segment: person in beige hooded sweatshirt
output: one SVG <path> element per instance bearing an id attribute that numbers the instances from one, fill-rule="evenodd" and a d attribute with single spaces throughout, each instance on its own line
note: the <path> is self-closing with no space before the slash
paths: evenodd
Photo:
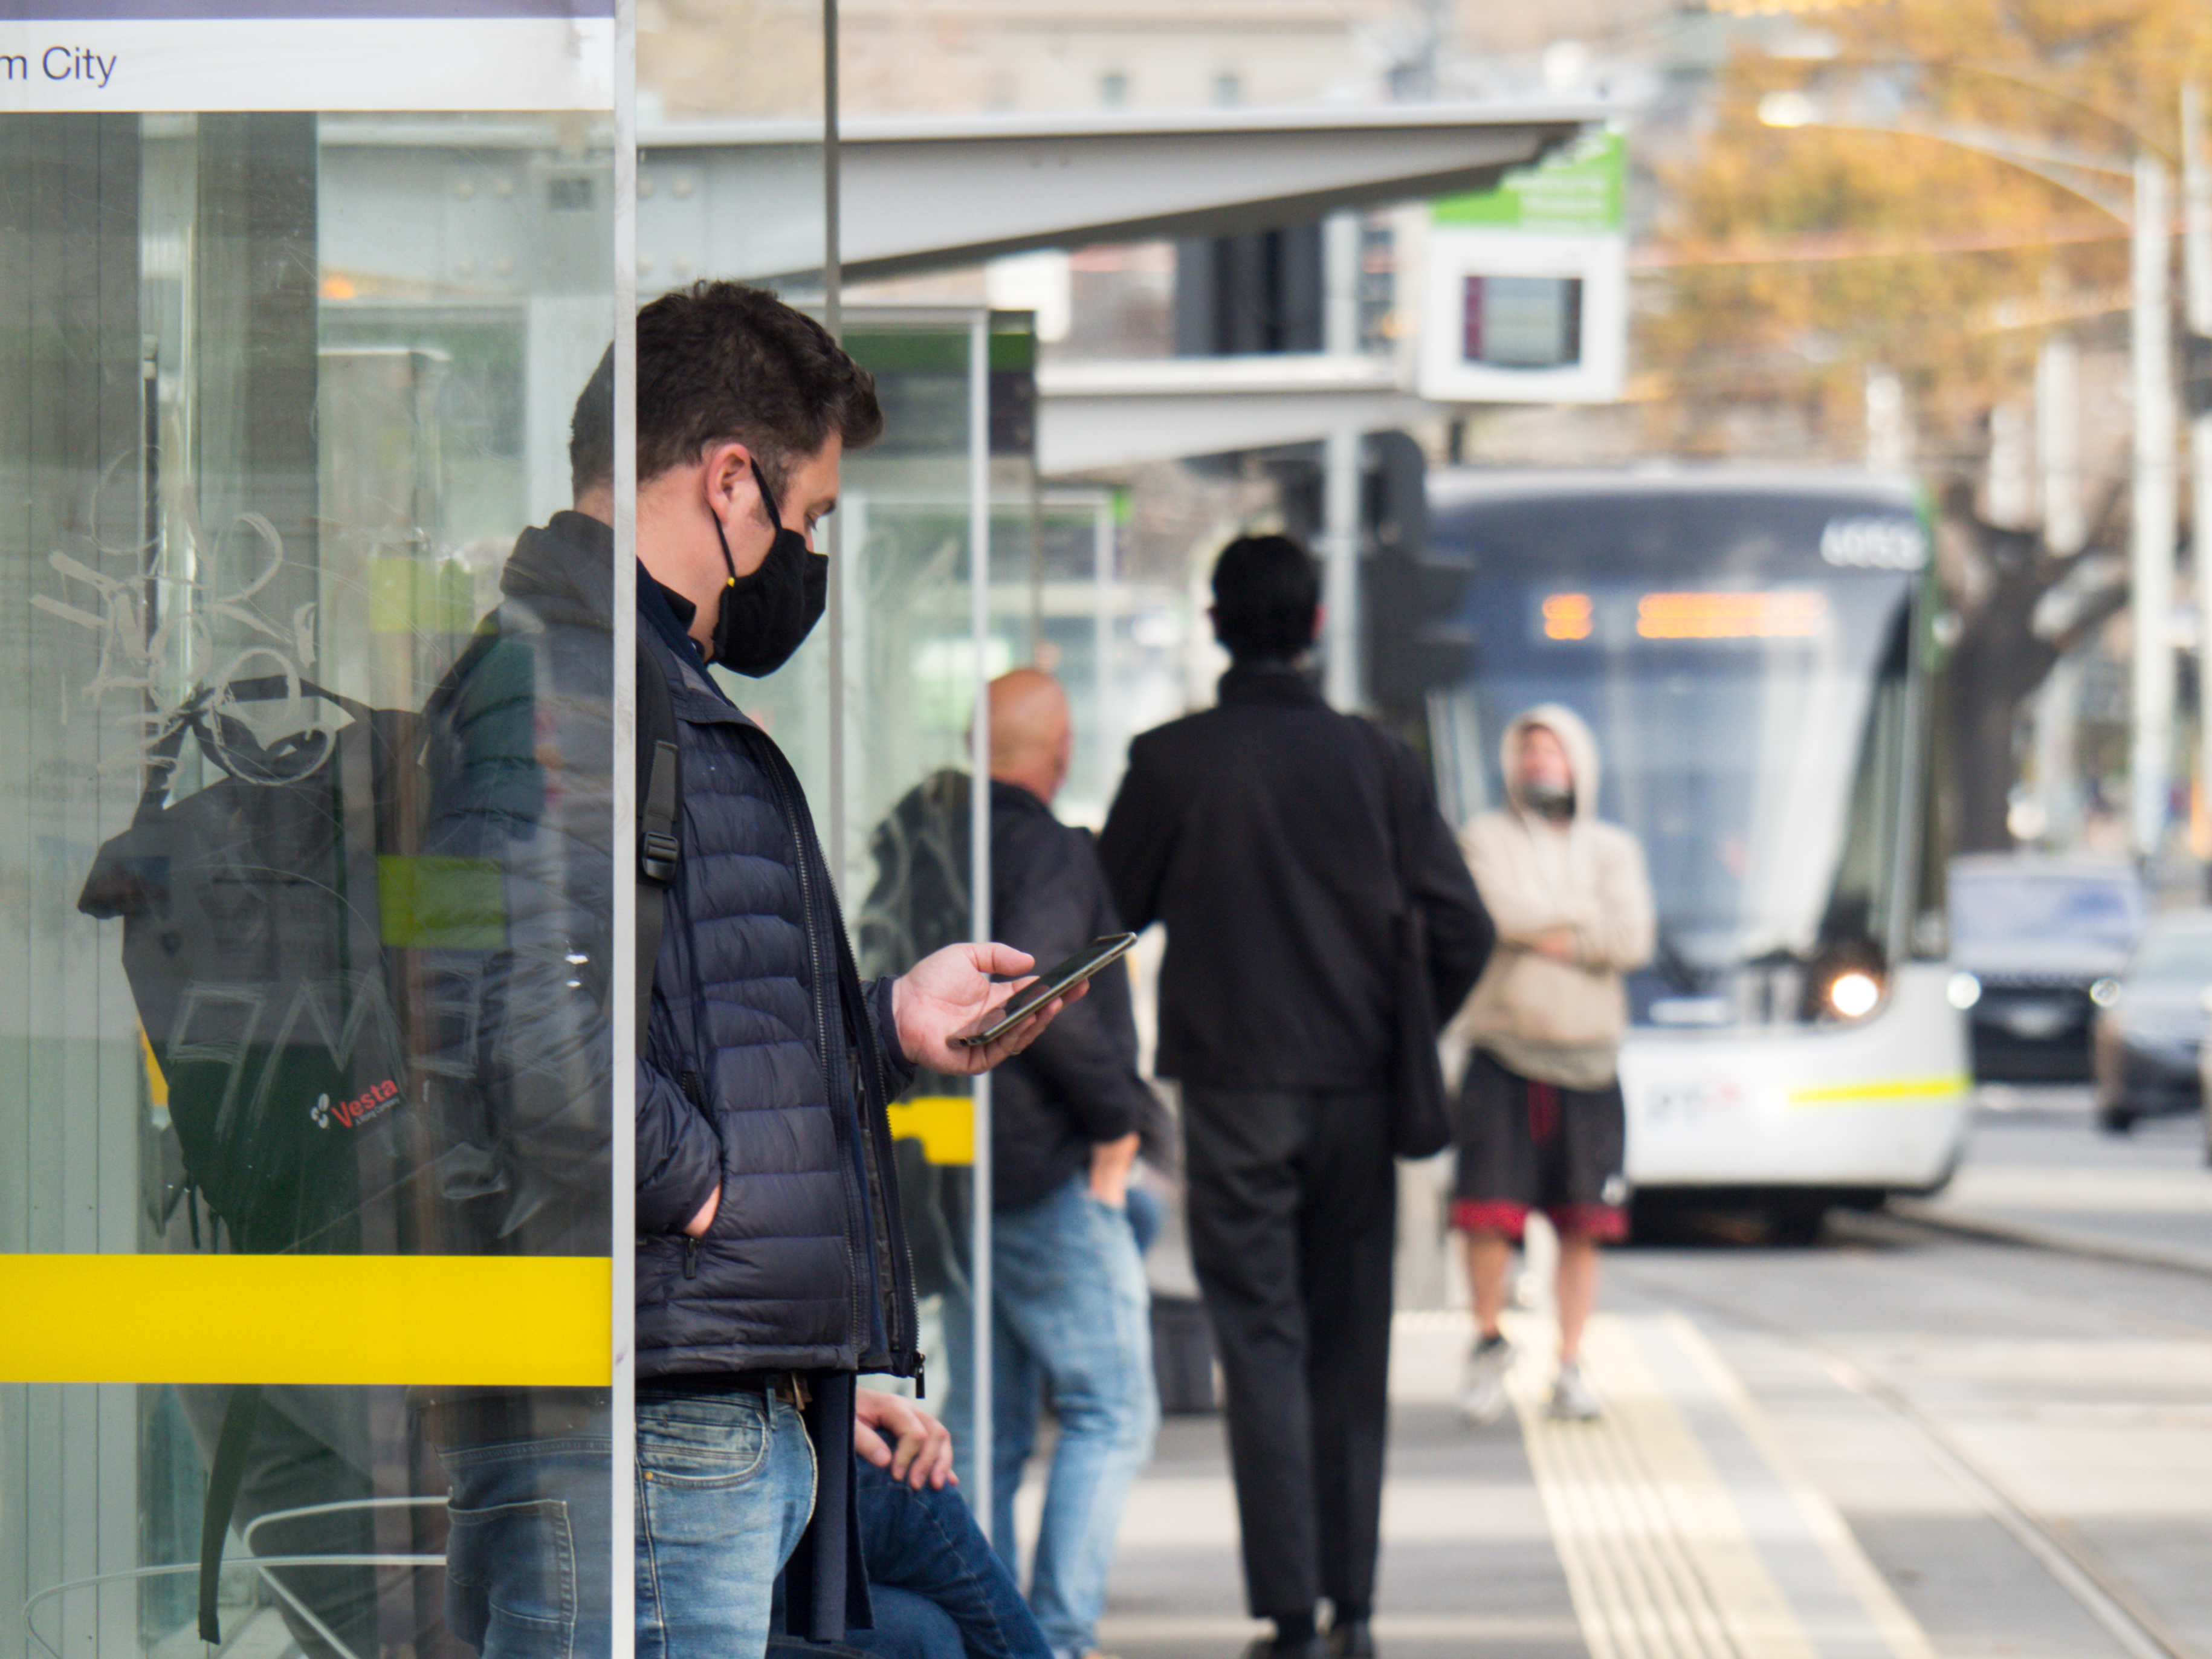
<path id="1" fill-rule="evenodd" d="M 1498 927 L 1498 946 L 1452 1028 L 1471 1050 L 1455 1126 L 1458 1165 L 1451 1218 L 1465 1238 L 1480 1328 L 1460 1406 L 1472 1423 L 1493 1422 L 1506 1408 L 1504 1380 L 1514 1352 L 1498 1328 L 1512 1254 L 1530 1209 L 1542 1208 L 1559 1234 L 1559 1372 L 1551 1400 L 1553 1415 L 1588 1419 L 1600 1409 L 1578 1370 L 1579 1339 L 1596 1295 L 1599 1244 L 1626 1237 L 1625 1111 L 1616 1065 L 1627 1011 L 1622 975 L 1648 961 L 1655 944 L 1654 909 L 1642 849 L 1631 832 L 1595 817 L 1600 761 L 1590 729 L 1570 708 L 1547 703 L 1519 715 L 1503 734 L 1502 766 L 1509 805 L 1476 817 L 1461 836 L 1477 886 Z"/>

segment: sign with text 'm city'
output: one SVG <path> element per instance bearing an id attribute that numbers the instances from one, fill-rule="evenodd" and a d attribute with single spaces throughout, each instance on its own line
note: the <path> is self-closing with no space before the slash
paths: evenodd
<path id="1" fill-rule="evenodd" d="M 615 66 L 614 0 L 0 0 L 0 112 L 52 112 L 605 111 L 612 106 Z"/>
<path id="2" fill-rule="evenodd" d="M 1418 389 L 1428 399 L 1446 403 L 1607 402 L 1620 397 L 1625 376 L 1626 331 L 1626 144 L 1618 132 L 1594 131 L 1532 167 L 1513 171 L 1492 191 L 1434 203 L 1424 264 Z"/>

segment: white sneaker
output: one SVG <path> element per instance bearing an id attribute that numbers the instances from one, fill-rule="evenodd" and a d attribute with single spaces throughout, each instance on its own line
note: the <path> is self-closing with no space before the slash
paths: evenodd
<path id="1" fill-rule="evenodd" d="M 1500 1336 L 1482 1340 L 1467 1362 L 1457 1410 L 1462 1419 L 1473 1426 L 1485 1426 L 1498 1421 L 1509 1407 L 1504 1380 L 1516 1356 L 1510 1343 Z"/>
<path id="2" fill-rule="evenodd" d="M 1602 1409 L 1597 1398 L 1582 1376 L 1578 1366 L 1571 1364 L 1561 1367 L 1547 1409 L 1547 1414 L 1554 1419 L 1583 1421 L 1595 1419 L 1601 1416 Z"/>

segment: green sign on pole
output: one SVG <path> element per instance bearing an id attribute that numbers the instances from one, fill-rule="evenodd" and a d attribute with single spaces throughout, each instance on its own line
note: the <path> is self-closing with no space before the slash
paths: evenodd
<path id="1" fill-rule="evenodd" d="M 1613 234 L 1624 228 L 1626 167 L 1626 137 L 1614 131 L 1589 132 L 1533 166 L 1510 171 L 1492 191 L 1439 199 L 1432 204 L 1432 221 L 1438 226 L 1567 234 Z"/>

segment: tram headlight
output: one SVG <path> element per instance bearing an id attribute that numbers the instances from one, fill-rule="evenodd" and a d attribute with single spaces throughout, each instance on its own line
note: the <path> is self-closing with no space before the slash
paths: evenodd
<path id="1" fill-rule="evenodd" d="M 1947 986 L 1947 999 L 1953 1007 L 1962 1012 L 1972 1009 L 1979 1001 L 1982 993 L 1981 982 L 1976 975 L 1968 971 L 1958 970 L 1952 975 Z"/>
<path id="2" fill-rule="evenodd" d="M 1829 984 L 1826 999 L 1836 1014 L 1846 1019 L 1860 1019 L 1871 1013 L 1881 1001 L 1881 984 L 1871 973 L 1853 969 L 1839 975 Z"/>

